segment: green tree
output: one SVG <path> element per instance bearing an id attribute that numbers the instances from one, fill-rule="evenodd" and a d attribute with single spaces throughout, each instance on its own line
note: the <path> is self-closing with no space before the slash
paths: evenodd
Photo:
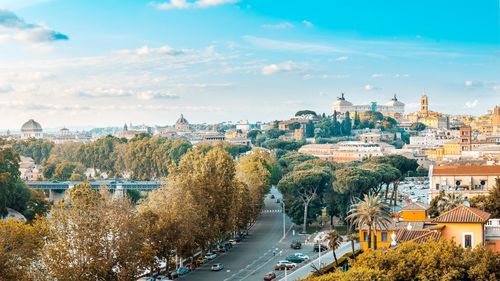
<path id="1" fill-rule="evenodd" d="M 315 126 L 314 124 L 310 119 L 306 125 L 306 136 L 307 138 L 311 138 L 314 137 L 315 133 Z"/>
<path id="2" fill-rule="evenodd" d="M 373 232 L 374 240 L 374 249 L 377 249 L 376 239 L 376 233 L 377 229 L 386 229 L 391 222 L 389 207 L 379 196 L 375 196 L 371 194 L 366 194 L 362 200 L 357 199 L 355 203 L 352 204 L 347 218 L 352 222 L 360 229 L 367 227 L 368 229 L 368 248 L 371 248 L 372 234 Z"/>
<path id="3" fill-rule="evenodd" d="M 338 262 L 337 257 L 335 252 L 341 245 L 343 241 L 343 238 L 339 234 L 337 231 L 333 230 L 334 231 L 330 231 L 327 235 L 328 245 L 331 250 L 332 250 L 336 266 L 338 266 Z"/>
<path id="4" fill-rule="evenodd" d="M 350 113 L 347 111 L 345 114 L 345 118 L 342 122 L 342 135 L 348 136 L 351 135 L 352 123 L 350 116 Z"/>
<path id="5" fill-rule="evenodd" d="M 465 200 L 465 198 L 460 194 L 450 193 L 446 193 L 438 202 L 439 213 L 443 213 L 453 209 L 461 205 L 462 205 Z"/>

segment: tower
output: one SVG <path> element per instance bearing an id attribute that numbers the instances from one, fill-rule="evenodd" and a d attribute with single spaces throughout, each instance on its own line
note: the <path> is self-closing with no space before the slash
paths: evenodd
<path id="1" fill-rule="evenodd" d="M 494 110 L 493 108 L 492 125 L 494 127 L 499 127 L 500 125 L 500 106 L 495 106 Z"/>
<path id="2" fill-rule="evenodd" d="M 421 109 L 420 113 L 424 116 L 428 116 L 428 99 L 427 95 L 423 95 L 421 98 Z"/>
<path id="3" fill-rule="evenodd" d="M 472 130 L 470 126 L 461 126 L 460 129 L 460 143 L 461 151 L 471 151 L 472 149 Z"/>

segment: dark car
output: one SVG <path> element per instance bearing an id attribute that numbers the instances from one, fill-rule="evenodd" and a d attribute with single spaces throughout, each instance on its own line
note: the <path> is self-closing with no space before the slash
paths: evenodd
<path id="1" fill-rule="evenodd" d="M 275 195 L 271 194 L 270 198 L 273 199 L 275 199 Z"/>
<path id="2" fill-rule="evenodd" d="M 293 263 L 300 263 L 304 261 L 305 260 L 301 258 L 301 257 L 293 255 L 291 255 L 289 256 L 285 259 Z"/>
<path id="3" fill-rule="evenodd" d="M 321 252 L 329 250 L 328 249 L 328 247 L 324 245 L 320 244 L 315 244 L 314 246 L 314 250 L 315 252 L 319 252 L 320 251 L 319 249 L 321 248 Z"/>
<path id="4" fill-rule="evenodd" d="M 292 249 L 301 249 L 301 242 L 299 240 L 296 240 L 292 241 L 291 245 L 290 245 Z"/>
<path id="5" fill-rule="evenodd" d="M 276 274 L 274 272 L 270 272 L 264 275 L 264 280 L 266 281 L 270 281 L 275 279 L 276 278 Z"/>

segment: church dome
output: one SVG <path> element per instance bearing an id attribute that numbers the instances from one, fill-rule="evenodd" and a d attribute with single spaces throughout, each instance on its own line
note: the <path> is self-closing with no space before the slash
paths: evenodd
<path id="1" fill-rule="evenodd" d="M 187 119 L 184 118 L 184 117 L 182 113 L 180 117 L 176 122 L 176 124 L 181 125 L 179 124 L 187 125 L 189 124 L 187 120 Z"/>
<path id="2" fill-rule="evenodd" d="M 42 132 L 42 128 L 40 124 L 32 119 L 31 119 L 24 123 L 21 128 L 21 132 Z"/>

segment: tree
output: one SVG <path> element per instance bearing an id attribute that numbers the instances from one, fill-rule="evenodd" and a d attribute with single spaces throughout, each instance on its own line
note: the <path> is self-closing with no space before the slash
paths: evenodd
<path id="1" fill-rule="evenodd" d="M 376 233 L 377 229 L 387 229 L 387 226 L 391 223 L 391 219 L 389 210 L 389 206 L 385 204 L 379 196 L 375 196 L 371 194 L 366 194 L 362 200 L 357 199 L 355 203 L 352 204 L 347 218 L 352 222 L 360 229 L 367 227 L 368 229 L 368 248 L 371 248 L 372 231 L 374 231 L 374 249 L 377 249 L 376 240 Z"/>
<path id="2" fill-rule="evenodd" d="M 306 125 L 306 136 L 307 138 L 311 138 L 314 137 L 315 133 L 315 126 L 314 124 L 310 119 Z"/>
<path id="3" fill-rule="evenodd" d="M 479 195 L 471 198 L 470 201 L 473 207 L 478 208 L 482 210 L 490 213 L 493 218 L 497 218 L 500 217 L 500 178 L 496 178 L 496 186 L 491 189 L 487 195 Z"/>
<path id="4" fill-rule="evenodd" d="M 338 112 L 336 111 L 334 111 L 332 119 L 332 127 L 330 136 L 340 136 L 341 134 L 341 127 L 339 122 L 338 121 Z"/>
<path id="5" fill-rule="evenodd" d="M 338 262 L 337 257 L 335 251 L 339 248 L 343 241 L 343 238 L 339 235 L 337 231 L 333 230 L 334 231 L 330 231 L 327 235 L 328 245 L 331 250 L 332 248 L 333 255 L 335 260 L 336 266 L 338 266 Z"/>
<path id="6" fill-rule="evenodd" d="M 41 258 L 41 275 L 50 279 L 65 280 L 133 280 L 143 268 L 143 238 L 141 230 L 128 200 L 113 199 L 108 191 L 104 190 L 99 191 L 91 189 L 89 184 L 82 184 L 76 186 L 69 191 L 68 200 L 56 202 L 51 211 L 51 215 L 46 221 L 47 232 Z"/>
<path id="7" fill-rule="evenodd" d="M 349 270 L 344 272 L 340 270 L 333 273 L 317 277 L 308 278 L 307 281 L 324 281 L 335 280 L 344 281 L 375 280 L 379 281 L 386 280 L 446 280 L 483 281 L 500 280 L 500 265 L 497 260 L 498 255 L 479 247 L 472 250 L 463 248 L 454 241 L 442 240 L 438 242 L 431 241 L 419 243 L 411 242 L 401 243 L 398 247 L 375 251 L 367 251 L 358 256 L 356 261 Z"/>
<path id="8" fill-rule="evenodd" d="M 314 198 L 321 198 L 325 190 L 331 185 L 332 177 L 325 169 L 319 168 L 313 168 L 313 169 L 293 171 L 284 176 L 280 181 L 278 185 L 278 188 L 286 197 L 298 200 L 302 203 L 304 211 L 303 216 L 303 233 L 306 232 L 309 205 Z"/>
<path id="9" fill-rule="evenodd" d="M 355 249 L 355 242 L 359 241 L 359 233 L 355 232 L 354 232 L 350 234 L 349 233 L 348 239 L 351 243 L 352 254 L 354 262 L 356 260 Z"/>
<path id="10" fill-rule="evenodd" d="M 463 196 L 460 194 L 450 193 L 446 193 L 444 197 L 442 197 L 438 202 L 438 206 L 440 214 L 450 210 L 451 210 L 463 204 L 465 200 Z"/>
<path id="11" fill-rule="evenodd" d="M 346 135 L 347 136 L 351 135 L 352 123 L 350 116 L 350 114 L 348 110 L 345 114 L 345 118 L 342 122 L 342 135 Z"/>
<path id="12" fill-rule="evenodd" d="M 19 155 L 12 147 L 4 147 L 0 149 L 0 218 L 7 213 L 7 207 L 11 208 L 23 213 L 30 198 L 30 192 L 24 185 L 20 179 L 19 165 L 20 159 Z"/>
<path id="13" fill-rule="evenodd" d="M 355 113 L 354 120 L 354 124 L 353 128 L 358 129 L 359 129 L 360 123 L 361 123 L 359 115 L 357 111 Z"/>
<path id="14" fill-rule="evenodd" d="M 315 118 L 317 116 L 316 112 L 315 112 L 311 110 L 303 110 L 296 112 L 295 117 L 298 117 L 306 119 Z"/>
<path id="15" fill-rule="evenodd" d="M 422 123 L 418 122 L 414 123 L 412 123 L 412 125 L 410 127 L 411 130 L 418 131 L 422 131 L 426 129 L 426 125 Z"/>

